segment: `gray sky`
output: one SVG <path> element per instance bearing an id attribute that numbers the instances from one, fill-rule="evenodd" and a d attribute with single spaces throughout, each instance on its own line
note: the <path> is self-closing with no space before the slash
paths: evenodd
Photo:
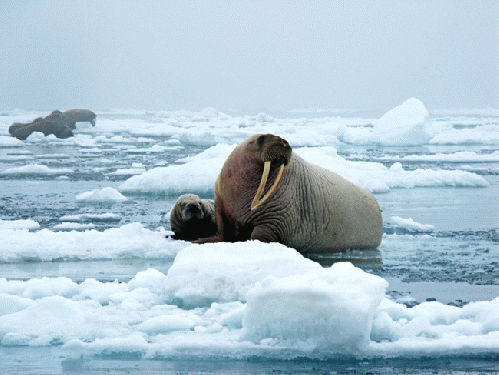
<path id="1" fill-rule="evenodd" d="M 0 109 L 62 109 L 84 107 L 99 110 L 118 108 L 159 110 L 198 109 L 210 106 L 222 111 L 239 110 L 243 113 L 285 111 L 297 108 L 352 108 L 389 110 L 411 96 L 421 99 L 428 108 L 482 108 L 499 107 L 499 1 L 470 0 L 428 1 L 369 1 L 365 0 L 333 1 L 292 0 L 274 1 L 213 0 L 205 1 L 108 1 L 0 0 Z"/>

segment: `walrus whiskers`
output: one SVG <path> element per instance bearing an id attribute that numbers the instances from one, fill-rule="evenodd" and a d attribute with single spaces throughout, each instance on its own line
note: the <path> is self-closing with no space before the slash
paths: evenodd
<path id="1" fill-rule="evenodd" d="M 256 194 L 251 205 L 251 210 L 253 210 L 266 201 L 270 195 L 274 192 L 282 176 L 284 169 L 284 164 L 281 164 L 277 175 L 275 180 L 273 184 L 269 190 L 261 200 L 260 198 L 264 189 L 267 181 L 270 168 L 270 161 L 266 161 L 264 165 L 264 173 L 263 171 L 261 182 Z"/>

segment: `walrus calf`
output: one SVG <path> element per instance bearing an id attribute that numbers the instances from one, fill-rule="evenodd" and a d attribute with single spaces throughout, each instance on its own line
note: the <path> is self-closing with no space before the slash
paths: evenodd
<path id="1" fill-rule="evenodd" d="M 17 126 L 9 130 L 13 136 L 20 140 L 24 140 L 28 138 L 33 132 L 42 132 L 45 136 L 53 134 L 58 138 L 65 139 L 73 136 L 72 130 L 68 126 L 62 125 L 51 121 L 41 120 L 28 124 L 24 124 L 24 126 Z M 13 124 L 12 127 L 17 124 Z"/>
<path id="2" fill-rule="evenodd" d="M 328 170 L 307 162 L 293 152 L 287 141 L 275 135 L 267 134 L 253 136 L 239 144 L 228 157 L 215 183 L 215 215 L 217 226 L 217 233 L 213 236 L 200 239 L 198 243 L 227 241 L 232 242 L 253 239 L 265 242 L 278 242 L 304 253 L 308 252 L 317 253 L 337 252 L 348 249 L 376 248 L 380 244 L 382 237 L 382 217 L 378 203 L 372 194 L 338 175 Z"/>
<path id="3" fill-rule="evenodd" d="M 186 194 L 179 197 L 170 213 L 170 219 L 171 229 L 175 234 L 172 238 L 184 240 L 196 240 L 200 238 L 210 236 L 215 234 L 217 229 L 215 222 L 215 212 L 213 199 L 200 199 L 197 195 L 191 194 Z"/>

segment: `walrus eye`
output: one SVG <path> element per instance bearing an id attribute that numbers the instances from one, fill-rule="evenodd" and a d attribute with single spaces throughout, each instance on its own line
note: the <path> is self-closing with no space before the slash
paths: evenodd
<path id="1" fill-rule="evenodd" d="M 262 147 L 265 141 L 265 138 L 267 138 L 263 135 L 262 135 L 258 137 L 257 142 L 258 147 Z"/>

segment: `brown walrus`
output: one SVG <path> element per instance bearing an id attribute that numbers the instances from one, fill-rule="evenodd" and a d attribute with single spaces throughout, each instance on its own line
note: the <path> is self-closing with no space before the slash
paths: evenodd
<path id="1" fill-rule="evenodd" d="M 15 137 L 20 140 L 24 140 L 28 138 L 33 132 L 42 132 L 45 136 L 53 134 L 58 138 L 64 139 L 73 136 L 72 130 L 67 126 L 56 123 L 51 121 L 41 120 L 28 124 L 24 124 L 24 126 L 16 127 L 12 130 L 11 134 Z"/>
<path id="2" fill-rule="evenodd" d="M 200 199 L 197 195 L 191 194 L 186 194 L 179 197 L 170 213 L 170 219 L 171 229 L 175 234 L 171 238 L 186 240 L 195 240 L 204 237 L 210 236 L 215 234 L 217 229 L 215 222 L 215 212 L 213 199 Z"/>
<path id="3" fill-rule="evenodd" d="M 90 122 L 92 126 L 96 126 L 95 125 L 96 114 L 88 109 L 73 109 L 62 112 L 56 109 L 44 119 L 51 121 L 70 127 L 72 129 L 76 129 L 76 122 Z"/>
<path id="4" fill-rule="evenodd" d="M 217 224 L 217 235 L 195 241 L 199 243 L 226 241 L 232 242 L 253 239 L 265 242 L 279 242 L 300 252 L 324 253 L 341 251 L 351 248 L 375 248 L 380 244 L 382 237 L 382 217 L 378 203 L 372 194 L 330 171 L 310 163 L 294 153 L 286 140 L 270 134 L 252 136 L 237 146 L 227 159 L 215 183 L 215 216 Z"/>

